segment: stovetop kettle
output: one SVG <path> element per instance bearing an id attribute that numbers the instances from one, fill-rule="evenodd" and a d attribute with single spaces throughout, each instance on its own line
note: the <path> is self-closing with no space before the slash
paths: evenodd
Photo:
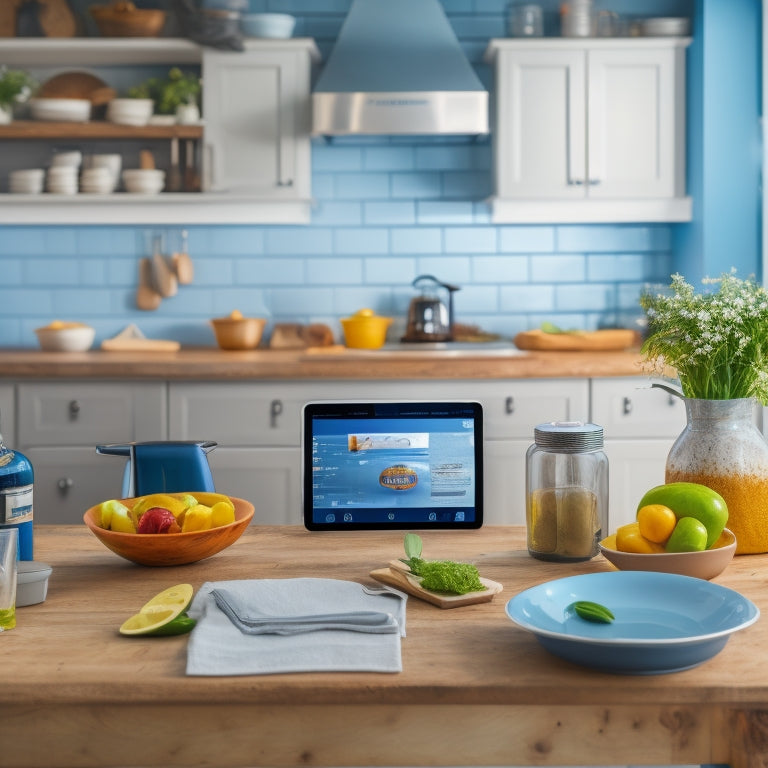
<path id="1" fill-rule="evenodd" d="M 430 295 L 425 292 L 410 302 L 406 332 L 401 341 L 406 342 L 440 342 L 453 340 L 453 293 L 461 288 L 456 286 L 441 282 L 431 275 L 422 275 L 415 278 L 411 284 L 415 287 L 425 282 L 431 282 L 433 286 L 446 289 L 448 293 L 448 307 L 435 295 Z"/>

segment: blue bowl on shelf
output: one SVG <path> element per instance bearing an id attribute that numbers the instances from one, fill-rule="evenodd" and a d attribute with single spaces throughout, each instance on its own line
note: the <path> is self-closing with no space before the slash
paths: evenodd
<path id="1" fill-rule="evenodd" d="M 256 14 L 243 14 L 240 23 L 241 30 L 245 37 L 286 39 L 292 37 L 296 21 L 295 17 L 287 14 L 269 13 L 258 13 Z"/>

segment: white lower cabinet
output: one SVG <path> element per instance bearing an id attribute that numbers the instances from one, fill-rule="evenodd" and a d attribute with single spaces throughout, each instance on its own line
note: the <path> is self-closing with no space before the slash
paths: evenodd
<path id="1" fill-rule="evenodd" d="M 95 448 L 97 444 L 160 440 L 167 438 L 166 384 L 147 382 L 128 384 L 112 382 L 73 381 L 69 382 L 24 382 L 16 385 L 17 415 L 16 447 L 30 459 L 35 472 L 34 515 L 36 524 L 57 523 L 82 523 L 83 514 L 87 508 L 108 498 L 120 495 L 125 462 L 117 457 L 96 455 Z"/>
<path id="2" fill-rule="evenodd" d="M 485 468 L 484 491 L 486 524 L 525 523 L 525 452 L 533 439 L 534 425 L 549 420 L 586 419 L 589 409 L 587 380 L 561 380 L 469 381 L 322 381 L 251 383 L 170 383 L 169 388 L 169 439 L 211 439 L 219 445 L 209 456 L 216 486 L 222 491 L 251 500 L 256 507 L 254 522 L 268 524 L 301 523 L 301 410 L 305 403 L 314 400 L 369 400 L 390 399 L 437 400 L 478 400 L 484 407 Z"/>
<path id="3" fill-rule="evenodd" d="M 638 502 L 647 490 L 665 482 L 665 467 L 667 454 L 686 423 L 684 401 L 658 388 L 651 388 L 647 377 L 596 379 L 591 380 L 591 420 L 604 428 L 605 450 L 609 460 L 609 532 L 613 532 L 618 526 L 634 521 Z"/>
<path id="4" fill-rule="evenodd" d="M 558 420 L 589 420 L 603 426 L 609 463 L 610 531 L 634 518 L 637 501 L 648 488 L 663 482 L 666 455 L 685 424 L 684 402 L 658 389 L 650 389 L 647 377 L 623 378 L 585 379 L 350 381 L 166 382 L 121 383 L 108 381 L 24 382 L 0 386 L 3 434 L 8 444 L 28 455 L 35 469 L 35 518 L 38 523 L 80 523 L 86 507 L 120 493 L 125 462 L 116 457 L 96 455 L 96 444 L 156 440 L 213 440 L 219 445 L 207 455 L 218 490 L 251 500 L 256 507 L 255 524 L 301 524 L 301 410 L 311 400 L 477 400 L 484 406 L 485 524 L 525 524 L 525 455 L 537 424 Z"/>

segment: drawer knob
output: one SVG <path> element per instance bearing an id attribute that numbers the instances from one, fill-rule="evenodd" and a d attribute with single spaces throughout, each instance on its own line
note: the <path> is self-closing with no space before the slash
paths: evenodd
<path id="1" fill-rule="evenodd" d="M 273 399 L 270 404 L 270 424 L 271 428 L 277 428 L 278 424 L 278 417 L 282 414 L 283 410 L 283 402 L 279 399 Z"/>
<path id="2" fill-rule="evenodd" d="M 66 495 L 68 491 L 74 484 L 73 480 L 68 477 L 64 478 L 60 478 L 57 483 L 57 487 L 61 495 Z"/>
<path id="3" fill-rule="evenodd" d="M 629 397 L 623 397 L 623 405 L 622 409 L 623 415 L 630 415 L 633 410 L 633 403 Z"/>
<path id="4" fill-rule="evenodd" d="M 70 420 L 75 420 L 78 418 L 81 408 L 80 404 L 77 400 L 73 400 L 69 402 L 69 412 Z"/>
<path id="5" fill-rule="evenodd" d="M 514 414 L 515 409 L 514 402 L 514 397 L 508 396 L 505 400 L 505 410 L 506 414 L 510 415 Z"/>

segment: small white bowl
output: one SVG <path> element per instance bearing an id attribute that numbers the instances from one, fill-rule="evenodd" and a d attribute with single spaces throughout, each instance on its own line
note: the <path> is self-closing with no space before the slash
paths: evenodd
<path id="1" fill-rule="evenodd" d="M 50 98 L 31 98 L 28 102 L 32 118 L 39 120 L 76 122 L 86 122 L 90 119 L 92 105 L 90 100 L 84 99 Z"/>
<path id="2" fill-rule="evenodd" d="M 55 152 L 51 161 L 51 167 L 62 167 L 71 166 L 77 168 L 81 165 L 83 159 L 82 152 L 75 150 L 73 151 Z"/>
<path id="3" fill-rule="evenodd" d="M 18 561 L 16 599 L 15 604 L 17 608 L 36 604 L 44 602 L 47 596 L 48 580 L 52 570 L 51 566 L 44 563 L 29 561 Z"/>
<path id="4" fill-rule="evenodd" d="M 242 14 L 240 21 L 241 32 L 248 37 L 285 39 L 291 37 L 295 27 L 296 19 L 292 15 L 275 13 L 259 13 L 255 14 Z"/>
<path id="5" fill-rule="evenodd" d="M 163 190 L 165 183 L 165 172 L 158 169 L 127 169 L 122 172 L 122 177 L 125 188 L 127 192 L 137 194 L 157 194 Z"/>
<path id="6" fill-rule="evenodd" d="M 154 109 L 154 101 L 150 99 L 117 98 L 109 102 L 106 115 L 107 119 L 111 122 L 119 124 L 135 126 L 143 126 L 148 124 L 153 113 Z"/>
<path id="7" fill-rule="evenodd" d="M 81 323 L 56 321 L 50 325 L 34 330 L 41 348 L 46 351 L 58 351 L 65 352 L 86 351 L 91 348 L 94 340 L 95 332 L 94 328 Z"/>

